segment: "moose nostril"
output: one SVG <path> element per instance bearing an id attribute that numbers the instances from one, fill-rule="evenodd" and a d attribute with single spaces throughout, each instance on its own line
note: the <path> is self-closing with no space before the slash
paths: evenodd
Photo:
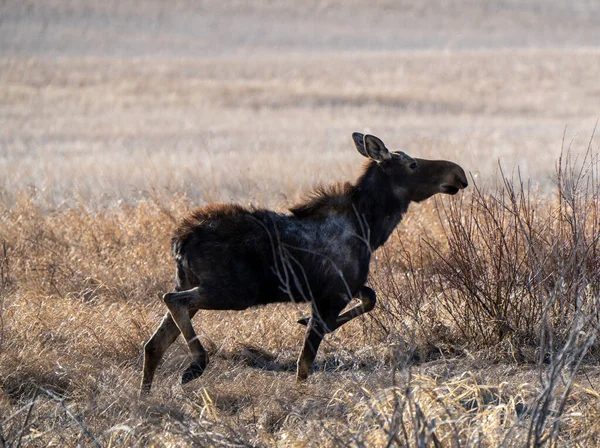
<path id="1" fill-rule="evenodd" d="M 462 186 L 462 188 L 466 188 L 468 185 L 468 181 L 464 180 L 463 182 L 463 180 L 459 180 L 459 181 Z"/>

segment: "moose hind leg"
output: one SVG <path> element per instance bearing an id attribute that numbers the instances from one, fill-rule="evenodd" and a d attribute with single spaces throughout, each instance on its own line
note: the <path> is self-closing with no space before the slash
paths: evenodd
<path id="1" fill-rule="evenodd" d="M 165 352 L 168 348 L 177 338 L 180 333 L 179 329 L 175 323 L 170 313 L 166 313 L 159 326 L 148 342 L 144 345 L 144 359 L 142 379 L 140 389 L 140 395 L 146 394 L 150 391 L 155 372 Z"/>
<path id="2" fill-rule="evenodd" d="M 182 376 L 182 384 L 185 384 L 202 375 L 208 363 L 208 356 L 204 348 L 201 344 L 192 326 L 190 314 L 192 310 L 205 309 L 210 309 L 209 304 L 200 292 L 200 288 L 196 287 L 186 291 L 164 294 L 163 299 L 169 310 L 177 326 L 186 340 L 192 356 L 192 362 Z"/>

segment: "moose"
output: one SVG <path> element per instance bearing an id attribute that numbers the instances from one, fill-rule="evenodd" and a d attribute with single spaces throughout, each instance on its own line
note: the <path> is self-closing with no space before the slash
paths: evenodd
<path id="1" fill-rule="evenodd" d="M 297 321 L 307 327 L 304 343 L 297 362 L 297 381 L 306 380 L 324 336 L 357 317 L 372 310 L 376 303 L 376 293 L 366 285 L 372 253 L 385 243 L 406 212 L 411 202 L 420 202 L 438 193 L 453 195 L 468 185 L 466 174 L 460 166 L 450 161 L 413 158 L 403 152 L 391 152 L 378 137 L 356 132 L 352 135 L 357 151 L 368 159 L 363 172 L 354 185 L 348 183 L 319 188 L 303 202 L 283 213 L 237 205 L 214 204 L 198 209 L 185 218 L 175 231 L 172 240 L 172 254 L 176 263 L 176 290 L 163 296 L 168 311 L 157 329 L 145 346 L 141 393 L 149 393 L 155 372 L 165 352 L 181 332 L 191 352 L 192 362 L 182 375 L 182 385 L 202 375 L 208 364 L 208 356 L 193 328 L 191 320 L 199 310 L 241 310 L 260 305 L 278 302 L 311 302 L 312 315 Z M 359 304 L 340 314 L 353 298 L 359 298 Z"/>

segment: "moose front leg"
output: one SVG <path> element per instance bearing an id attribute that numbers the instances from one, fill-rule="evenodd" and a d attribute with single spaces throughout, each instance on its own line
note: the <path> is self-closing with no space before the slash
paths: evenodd
<path id="1" fill-rule="evenodd" d="M 313 315 L 309 320 L 307 328 L 305 341 L 297 363 L 297 381 L 305 381 L 309 375 L 311 368 L 318 351 L 318 349 L 326 333 L 332 332 L 331 328 L 336 325 L 336 317 L 339 313 L 339 310 L 331 311 L 329 309 L 327 313 L 319 312 L 313 305 Z"/>
<path id="2" fill-rule="evenodd" d="M 311 318 L 307 328 L 305 342 L 299 357 L 297 364 L 297 381 L 302 381 L 306 380 L 309 374 L 320 344 L 326 332 L 324 322 L 318 318 Z"/>
<path id="3" fill-rule="evenodd" d="M 334 331 L 341 326 L 353 319 L 373 310 L 376 304 L 376 293 L 370 288 L 364 285 L 360 290 L 358 296 L 361 303 L 352 308 L 346 312 L 337 317 L 336 321 L 330 331 Z M 310 321 L 310 317 L 303 317 L 296 322 L 306 326 Z"/>

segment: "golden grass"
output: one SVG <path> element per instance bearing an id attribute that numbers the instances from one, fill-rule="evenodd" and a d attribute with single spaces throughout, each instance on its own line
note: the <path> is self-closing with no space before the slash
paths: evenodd
<path id="1" fill-rule="evenodd" d="M 2 322 L 0 360 L 0 421 L 5 440 L 33 446 L 88 444 L 115 446 L 140 444 L 157 446 L 238 444 L 296 446 L 379 446 L 397 445 L 486 446 L 521 446 L 530 434 L 531 422 L 541 417 L 536 408 L 547 390 L 551 398 L 538 437 L 551 437 L 554 443 L 585 444 L 598 437 L 598 369 L 586 364 L 586 375 L 569 374 L 569 365 L 551 361 L 550 366 L 536 365 L 539 329 L 509 321 L 516 330 L 497 342 L 459 331 L 456 319 L 487 319 L 479 315 L 447 315 L 456 304 L 435 287 L 455 290 L 454 300 L 462 298 L 451 274 L 429 284 L 424 278 L 444 273 L 429 246 L 447 257 L 454 238 L 445 228 L 458 222 L 485 224 L 487 211 L 480 206 L 497 203 L 488 193 L 469 192 L 464 199 L 456 198 L 414 206 L 385 249 L 376 254 L 371 283 L 379 292 L 379 309 L 370 316 L 346 326 L 323 343 L 314 374 L 304 386 L 294 382 L 295 361 L 304 331 L 294 320 L 308 311 L 298 306 L 278 305 L 238 312 L 204 312 L 194 322 L 211 355 L 211 365 L 202 378 L 182 388 L 178 380 L 189 354 L 180 341 L 169 352 L 159 371 L 151 397 L 139 401 L 137 397 L 143 342 L 149 337 L 165 310 L 158 297 L 170 288 L 173 268 L 168 252 L 169 235 L 174 223 L 192 207 L 185 197 L 166 202 L 148 201 L 97 211 L 81 205 L 48 211 L 35 204 L 35 198 L 24 195 L 4 211 L 0 232 L 6 250 L 2 263 Z M 536 203 L 540 229 L 545 228 L 544 213 L 557 225 L 556 200 L 542 196 Z M 553 378 L 550 389 L 539 381 L 558 365 L 560 374 L 575 381 L 563 403 L 560 398 L 568 384 Z M 550 327 L 559 351 L 572 324 L 562 321 Z M 472 267 L 476 271 L 492 261 L 487 257 Z M 507 235 L 491 235 L 508 241 Z M 579 345 L 569 346 L 576 354 Z M 594 329 L 582 328 L 586 335 Z"/>

